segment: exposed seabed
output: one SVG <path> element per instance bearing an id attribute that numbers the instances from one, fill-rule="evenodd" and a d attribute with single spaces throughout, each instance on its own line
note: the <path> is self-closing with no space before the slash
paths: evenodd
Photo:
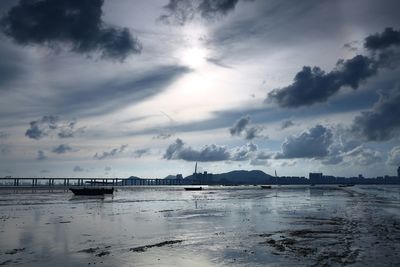
<path id="1" fill-rule="evenodd" d="M 61 190 L 0 190 L 0 266 L 84 266 L 92 265 L 113 266 L 325 266 L 400 266 L 400 186 L 360 185 L 343 189 L 336 186 L 274 186 L 266 191 L 254 186 L 226 187 L 207 187 L 202 191 L 184 191 L 183 187 L 127 187 L 117 189 L 113 196 L 97 197 L 74 197 L 70 192 Z"/>

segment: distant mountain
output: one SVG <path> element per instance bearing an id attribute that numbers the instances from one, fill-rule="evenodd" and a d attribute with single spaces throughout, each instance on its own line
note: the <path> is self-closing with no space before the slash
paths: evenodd
<path id="1" fill-rule="evenodd" d="M 247 171 L 245 170 L 236 170 L 230 172 L 217 174 L 213 174 L 210 182 L 217 184 L 260 184 L 269 183 L 273 181 L 274 177 L 262 171 L 258 170 Z M 186 179 L 191 179 L 194 177 L 191 175 L 184 178 Z"/>
<path id="2" fill-rule="evenodd" d="M 176 175 L 169 175 L 164 178 L 162 179 L 176 179 Z"/>
<path id="3" fill-rule="evenodd" d="M 130 176 L 130 177 L 126 179 L 142 179 L 142 178 L 134 176 Z"/>
<path id="4" fill-rule="evenodd" d="M 274 177 L 262 171 L 258 170 L 247 171 L 245 170 L 236 170 L 231 172 L 216 174 L 212 175 L 209 181 L 210 184 L 223 184 L 227 185 L 232 184 L 266 184 L 270 183 L 274 181 Z M 176 175 L 167 175 L 164 179 L 176 179 Z M 141 177 L 131 176 L 127 179 L 142 179 Z M 192 175 L 183 178 L 186 179 L 193 179 Z"/>

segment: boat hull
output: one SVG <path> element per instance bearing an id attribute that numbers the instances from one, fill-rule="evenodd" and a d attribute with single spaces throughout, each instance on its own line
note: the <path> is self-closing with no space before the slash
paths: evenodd
<path id="1" fill-rule="evenodd" d="M 113 194 L 114 190 L 114 188 L 69 188 L 70 191 L 74 193 L 74 195 L 86 195 L 91 196 L 96 195 Z"/>
<path id="2" fill-rule="evenodd" d="M 200 191 L 204 188 L 200 187 L 185 187 L 184 189 L 187 191 Z"/>
<path id="3" fill-rule="evenodd" d="M 270 189 L 273 187 L 269 185 L 263 185 L 262 184 L 261 189 Z"/>

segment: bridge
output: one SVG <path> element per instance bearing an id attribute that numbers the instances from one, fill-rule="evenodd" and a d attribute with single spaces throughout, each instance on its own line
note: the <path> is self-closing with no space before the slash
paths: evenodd
<path id="1" fill-rule="evenodd" d="M 13 177 L 5 177 L 0 179 L 0 188 L 3 187 L 58 187 L 81 186 L 150 186 L 173 185 L 185 185 L 198 184 L 196 181 L 187 179 L 153 179 L 131 178 L 53 178 L 49 177 L 35 178 L 21 177 L 17 178 Z"/>

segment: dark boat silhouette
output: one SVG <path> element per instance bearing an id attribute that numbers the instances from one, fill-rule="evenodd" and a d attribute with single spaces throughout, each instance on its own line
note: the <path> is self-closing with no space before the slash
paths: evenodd
<path id="1" fill-rule="evenodd" d="M 355 185 L 356 184 L 340 184 L 339 187 L 351 187 Z"/>
<path id="2" fill-rule="evenodd" d="M 273 187 L 269 185 L 261 185 L 261 188 L 264 189 L 270 189 Z"/>
<path id="3" fill-rule="evenodd" d="M 93 187 L 95 188 L 70 188 L 68 189 L 74 193 L 74 195 L 87 195 L 91 196 L 96 195 L 113 194 L 114 190 L 114 188 L 99 188 Z"/>
<path id="4" fill-rule="evenodd" d="M 187 191 L 200 191 L 204 188 L 200 187 L 185 187 L 184 189 Z"/>

